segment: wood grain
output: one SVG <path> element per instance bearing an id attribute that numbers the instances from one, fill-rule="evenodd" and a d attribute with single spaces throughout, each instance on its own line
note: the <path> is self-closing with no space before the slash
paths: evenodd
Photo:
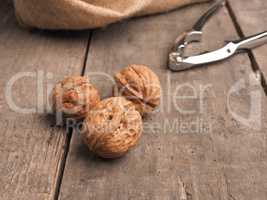
<path id="1" fill-rule="evenodd" d="M 111 26 L 103 30 L 97 30 L 93 35 L 89 53 L 86 71 L 100 90 L 104 99 L 112 94 L 113 81 L 104 76 L 96 76 L 95 72 L 104 72 L 112 76 L 116 72 L 125 66 L 132 63 L 148 65 L 160 76 L 163 92 L 162 105 L 157 112 L 144 119 L 144 135 L 139 145 L 124 158 L 112 161 L 102 160 L 92 155 L 81 141 L 78 132 L 74 135 L 71 144 L 60 195 L 60 199 L 64 200 L 81 199 L 105 199 L 109 200 L 140 199 L 184 199 L 184 184 L 188 200 L 195 200 L 264 199 L 267 194 L 266 180 L 267 174 L 264 170 L 267 166 L 266 160 L 266 99 L 259 83 L 251 69 L 250 60 L 246 54 L 236 56 L 226 61 L 189 71 L 178 73 L 171 73 L 166 66 L 168 53 L 177 35 L 190 28 L 193 23 L 208 5 L 197 5 L 166 14 L 138 19 Z M 219 47 L 226 38 L 238 38 L 237 34 L 227 10 L 223 8 L 205 27 L 205 34 L 203 42 L 200 46 L 195 48 L 204 50 Z M 252 122 L 246 125 L 232 115 L 231 111 L 235 112 L 242 116 L 247 116 L 251 106 L 250 95 L 253 90 L 259 95 L 254 100 L 259 102 L 258 106 L 262 106 L 262 117 L 258 120 L 263 123 L 258 128 L 256 123 Z M 229 97 L 230 108 L 227 103 L 227 94 L 242 82 L 245 86 Z M 188 95 L 192 99 L 183 99 L 175 98 L 176 94 L 182 96 Z M 202 128 L 193 128 L 199 123 Z M 166 122 L 171 123 L 174 127 L 167 126 Z M 183 124 L 190 126 L 183 129 Z M 192 88 L 196 90 L 194 95 Z M 180 90 L 175 90 L 180 86 Z"/>
<path id="2" fill-rule="evenodd" d="M 0 199 L 11 200 L 19 199 L 21 200 L 38 199 L 43 200 L 54 199 L 54 195 L 64 151 L 64 147 L 66 143 L 66 135 L 65 130 L 52 126 L 51 119 L 40 109 L 47 106 L 47 100 L 46 89 L 51 87 L 55 82 L 59 80 L 64 76 L 70 74 L 80 74 L 81 72 L 88 39 L 88 33 L 67 33 L 36 31 L 30 31 L 19 28 L 14 16 L 13 11 L 12 1 L 2 1 L 0 8 L 0 67 L 1 71 L 0 78 L 0 127 L 1 131 L 0 138 L 1 143 L 0 148 L 0 191 L 1 195 Z M 44 88 L 38 86 L 36 77 L 23 77 L 17 80 L 11 90 L 12 98 L 18 106 L 25 108 L 39 108 L 39 113 L 25 114 L 20 113 L 12 108 L 5 92 L 8 82 L 17 75 L 26 72 L 34 76 L 39 75 L 39 82 L 44 84 Z"/>
<path id="3" fill-rule="evenodd" d="M 254 35 L 254 34 L 262 32 L 267 30 L 267 3 L 266 1 L 258 0 L 244 1 L 240 1 L 230 0 L 229 3 L 230 6 L 233 11 L 234 15 L 235 18 L 243 35 L 246 36 Z M 267 64 L 266 59 L 267 45 L 264 45 L 260 47 L 253 50 L 253 54 L 255 58 L 259 68 L 263 75 L 266 81 L 267 79 Z"/>

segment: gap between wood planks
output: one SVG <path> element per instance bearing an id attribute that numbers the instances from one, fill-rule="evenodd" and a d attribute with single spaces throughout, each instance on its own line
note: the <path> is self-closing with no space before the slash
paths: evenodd
<path id="1" fill-rule="evenodd" d="M 64 152 L 61 164 L 60 165 L 59 173 L 56 185 L 54 197 L 54 200 L 58 200 L 60 192 L 62 180 L 64 175 L 65 168 L 68 155 L 70 147 L 71 139 L 72 139 L 73 129 L 69 129 L 71 130 L 66 130 L 66 135 L 67 135 L 66 139 L 66 143 L 64 147 Z M 87 45 L 85 51 L 82 68 L 81 73 L 82 77 L 83 75 L 84 77 L 86 68 L 88 56 L 90 48 L 91 41 L 92 39 L 93 31 L 90 31 L 88 35 Z"/>
<path id="2" fill-rule="evenodd" d="M 258 63 L 255 57 L 255 56 L 251 50 L 248 50 L 247 53 L 250 60 L 252 69 L 256 76 L 260 78 L 260 80 L 261 86 L 262 86 L 266 96 L 267 94 L 267 83 L 262 71 L 260 68 Z M 238 22 L 236 15 L 235 15 L 234 11 L 228 1 L 226 3 L 226 7 L 233 22 L 235 28 L 240 38 L 244 38 L 245 36 L 245 35 L 239 23 Z"/>

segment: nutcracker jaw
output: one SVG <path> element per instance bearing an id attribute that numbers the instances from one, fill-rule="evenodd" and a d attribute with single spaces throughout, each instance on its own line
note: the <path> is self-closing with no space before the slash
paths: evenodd
<path id="1" fill-rule="evenodd" d="M 190 31 L 185 32 L 181 34 L 176 38 L 175 43 L 173 50 L 174 51 L 170 53 L 169 58 L 169 68 L 173 70 L 175 70 L 178 62 L 184 57 L 184 52 L 186 48 L 190 43 L 197 42 L 201 42 L 202 36 L 202 29 L 203 27 L 210 18 L 225 4 L 225 0 L 215 0 L 215 3 L 199 18 Z"/>

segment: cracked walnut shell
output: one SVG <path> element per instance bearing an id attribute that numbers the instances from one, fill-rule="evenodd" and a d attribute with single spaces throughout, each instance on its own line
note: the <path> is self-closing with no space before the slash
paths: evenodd
<path id="1" fill-rule="evenodd" d="M 84 126 L 85 130 L 82 134 L 82 138 L 92 152 L 103 158 L 117 158 L 122 156 L 127 153 L 129 149 L 136 145 L 142 133 L 142 118 L 139 112 L 135 108 L 133 104 L 129 101 L 122 97 L 113 97 L 104 100 L 97 104 L 95 108 L 89 112 L 84 122 Z"/>
<path id="2" fill-rule="evenodd" d="M 160 82 L 158 77 L 152 70 L 147 67 L 143 65 L 130 65 L 125 68 L 115 75 L 115 79 L 119 90 L 119 94 L 120 94 L 133 102 L 136 108 L 141 114 L 141 115 L 152 112 L 160 103 L 160 97 L 161 91 Z"/>
<path id="3" fill-rule="evenodd" d="M 56 84 L 52 92 L 52 101 L 53 111 L 58 113 L 62 113 L 64 117 L 69 118 L 79 119 L 83 119 L 86 115 L 88 111 L 92 108 L 100 101 L 100 97 L 98 92 L 92 84 L 90 84 L 88 77 L 78 76 L 71 76 L 66 78 L 62 81 Z"/>

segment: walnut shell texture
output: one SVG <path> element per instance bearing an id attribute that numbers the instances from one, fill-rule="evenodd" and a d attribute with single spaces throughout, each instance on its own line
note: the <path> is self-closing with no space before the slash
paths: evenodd
<path id="1" fill-rule="evenodd" d="M 63 114 L 63 116 L 67 118 L 82 119 L 86 116 L 87 112 L 92 108 L 100 101 L 100 97 L 98 92 L 96 88 L 90 83 L 88 77 L 78 76 L 69 76 L 62 81 L 56 84 L 52 92 L 52 104 L 54 112 L 59 112 Z"/>
<path id="2" fill-rule="evenodd" d="M 88 146 L 90 150 L 99 156 L 105 158 L 117 158 L 122 156 L 126 154 L 130 148 L 136 145 L 142 133 L 142 118 L 139 112 L 135 108 L 132 102 L 128 101 L 123 97 L 113 97 L 104 100 L 97 104 L 95 108 L 89 112 L 84 122 L 85 131 L 81 134 L 84 141 Z"/>
<path id="3" fill-rule="evenodd" d="M 129 65 L 123 69 L 115 75 L 115 79 L 119 90 L 119 94 L 125 97 L 133 102 L 136 108 L 141 114 L 141 115 L 152 112 L 154 110 L 159 106 L 160 102 L 161 89 L 160 82 L 158 77 L 151 69 L 146 66 L 142 65 Z"/>

